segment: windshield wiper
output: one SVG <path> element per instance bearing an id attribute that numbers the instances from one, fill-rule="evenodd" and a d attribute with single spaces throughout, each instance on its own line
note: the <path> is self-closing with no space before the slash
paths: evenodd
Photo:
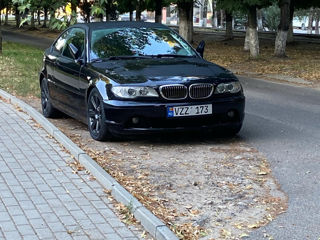
<path id="1" fill-rule="evenodd" d="M 108 59 L 96 58 L 94 59 L 93 60 L 92 58 L 91 63 L 100 62 L 106 61 Z"/>
<path id="2" fill-rule="evenodd" d="M 149 58 L 148 56 L 144 55 L 139 56 L 133 55 L 124 55 L 122 56 L 112 56 L 107 59 L 110 60 L 119 60 L 126 59 L 124 60 L 129 59 L 134 59 L 145 58 Z"/>
<path id="3" fill-rule="evenodd" d="M 148 56 L 155 58 L 194 58 L 195 56 L 184 55 L 172 54 L 158 54 L 156 55 L 145 55 Z"/>
<path id="4" fill-rule="evenodd" d="M 97 62 L 101 62 L 111 60 L 121 60 L 138 59 L 155 58 L 194 58 L 195 56 L 182 55 L 172 54 L 166 54 L 148 55 L 144 55 L 140 54 L 138 55 L 125 55 L 115 56 L 111 56 L 107 58 L 98 58 L 91 60 L 91 63 Z"/>
<path id="5" fill-rule="evenodd" d="M 96 58 L 92 60 L 91 59 L 91 63 L 100 62 L 102 62 L 110 60 L 120 60 L 133 59 L 146 58 L 150 58 L 150 56 L 142 55 L 137 56 L 135 55 L 125 55 L 121 56 L 122 55 L 118 56 L 111 56 L 107 58 Z"/>

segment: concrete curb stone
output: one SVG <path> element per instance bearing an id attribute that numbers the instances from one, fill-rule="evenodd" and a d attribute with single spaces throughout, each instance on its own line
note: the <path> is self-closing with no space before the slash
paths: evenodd
<path id="1" fill-rule="evenodd" d="M 79 160 L 79 156 L 82 154 L 85 154 L 85 152 L 75 144 L 64 134 L 59 130 L 55 130 L 53 133 L 53 137 L 61 144 L 78 160 Z"/>
<path id="2" fill-rule="evenodd" d="M 71 153 L 104 187 L 111 191 L 112 196 L 118 201 L 126 206 L 130 207 L 132 212 L 138 221 L 140 221 L 143 227 L 157 240 L 178 240 L 178 237 L 158 218 L 147 209 L 133 196 L 126 190 L 113 178 L 91 158 L 65 135 L 37 111 L 33 108 L 21 100 L 0 89 L 0 96 L 14 105 L 18 106 L 29 115 L 37 122 L 51 135 Z"/>
<path id="3" fill-rule="evenodd" d="M 130 208 L 132 213 L 135 215 L 135 211 L 139 208 L 144 206 L 133 196 L 125 189 L 118 183 L 116 182 L 113 187 L 112 190 L 112 194 L 115 199 L 119 202 L 121 202 Z"/>
<path id="4" fill-rule="evenodd" d="M 149 210 L 144 207 L 140 207 L 134 212 L 134 216 L 139 220 L 145 229 L 149 229 L 148 231 L 152 236 L 156 237 L 157 233 L 157 228 L 162 226 L 165 227 L 165 224 L 152 214 Z M 168 239 L 175 239 L 173 238 L 165 238 Z"/>

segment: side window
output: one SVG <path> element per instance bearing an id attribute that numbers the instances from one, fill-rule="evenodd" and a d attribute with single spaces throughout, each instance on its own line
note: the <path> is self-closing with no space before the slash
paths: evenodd
<path id="1" fill-rule="evenodd" d="M 59 52 L 61 53 L 64 48 L 66 44 L 67 38 L 70 32 L 71 31 L 66 31 L 65 33 L 61 35 L 54 45 L 54 50 Z"/>
<path id="2" fill-rule="evenodd" d="M 70 58 L 72 58 L 68 45 L 71 43 L 77 48 L 80 54 L 79 55 L 81 57 L 85 48 L 85 30 L 84 30 L 80 28 L 74 28 L 72 29 L 71 29 L 66 40 L 66 43 L 62 53 L 63 56 Z"/>

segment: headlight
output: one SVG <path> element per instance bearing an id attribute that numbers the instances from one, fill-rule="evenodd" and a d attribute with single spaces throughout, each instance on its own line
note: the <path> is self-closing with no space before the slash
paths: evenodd
<path id="1" fill-rule="evenodd" d="M 236 93 L 240 91 L 241 91 L 242 88 L 240 82 L 237 81 L 237 82 L 222 83 L 218 84 L 215 90 L 215 94 L 230 93 Z"/>
<path id="2" fill-rule="evenodd" d="M 128 98 L 130 99 L 140 97 L 158 97 L 158 94 L 155 89 L 151 88 L 152 87 L 147 87 L 125 86 L 115 86 L 111 88 L 111 90 L 117 97 L 124 98 Z"/>

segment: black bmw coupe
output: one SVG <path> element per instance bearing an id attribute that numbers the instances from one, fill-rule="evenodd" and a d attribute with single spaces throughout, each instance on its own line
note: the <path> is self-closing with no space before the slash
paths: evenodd
<path id="1" fill-rule="evenodd" d="M 116 136 L 167 131 L 208 130 L 218 131 L 230 135 L 236 134 L 240 131 L 244 117 L 245 99 L 241 85 L 237 78 L 229 71 L 217 65 L 203 60 L 204 42 L 195 50 L 183 39 L 176 32 L 161 24 L 138 22 L 106 22 L 102 23 L 77 24 L 70 27 L 63 32 L 45 52 L 43 66 L 40 74 L 41 100 L 44 117 L 55 117 L 59 111 L 63 112 L 87 124 L 92 138 L 96 140 L 105 140 Z"/>

